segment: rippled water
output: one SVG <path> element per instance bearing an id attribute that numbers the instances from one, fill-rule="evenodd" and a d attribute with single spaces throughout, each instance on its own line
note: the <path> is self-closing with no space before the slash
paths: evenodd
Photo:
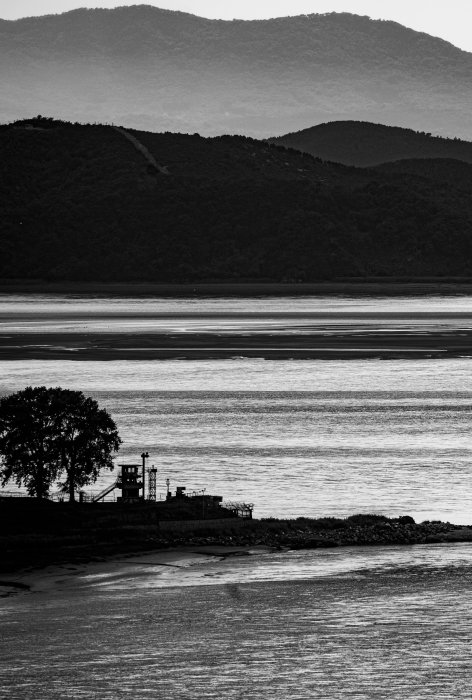
<path id="1" fill-rule="evenodd" d="M 268 698 L 320 699 L 463 700 L 470 698 L 472 603 L 471 572 L 472 546 L 463 545 L 350 549 L 255 556 L 204 563 L 182 569 L 167 569 L 124 562 L 112 576 L 71 570 L 51 592 L 26 594 L 3 600 L 1 610 L 0 697 L 11 700 L 62 699 L 170 698 L 177 700 Z"/>
<path id="2" fill-rule="evenodd" d="M 0 697 L 10 700 L 165 698 L 176 700 L 269 698 L 353 700 L 467 700 L 470 696 L 472 605 L 472 545 L 457 544 L 279 553 L 218 560 L 211 556 L 183 568 L 165 567 L 149 559 L 79 568 L 72 566 L 52 576 L 52 588 L 0 600 Z M 88 392 L 112 412 L 124 441 L 121 460 L 135 460 L 144 448 L 150 452 L 162 490 L 167 476 L 176 484 L 255 502 L 255 515 L 341 515 L 356 512 L 410 513 L 419 520 L 438 518 L 463 523 L 471 522 L 471 464 L 472 358 L 451 359 L 266 361 L 257 359 L 105 362 L 16 360 L 0 363 L 0 394 L 30 385 L 60 385 Z M 442 329 L 459 334 L 472 327 L 472 298 L 360 299 L 154 300 L 0 296 L 0 333 L 14 336 L 22 333 L 83 332 L 227 332 L 328 333 L 339 327 L 361 334 L 378 327 L 393 334 L 400 328 L 416 335 Z M 104 474 L 96 486 L 97 490 L 113 477 Z"/>
<path id="3" fill-rule="evenodd" d="M 135 460 L 144 448 L 158 468 L 158 488 L 164 493 L 165 479 L 197 489 L 203 488 L 231 499 L 246 499 L 256 504 L 256 515 L 288 516 L 377 512 L 393 515 L 408 513 L 419 519 L 443 519 L 467 524 L 471 519 L 470 465 L 472 454 L 472 379 L 469 360 L 309 362 L 265 362 L 251 361 L 123 363 L 95 363 L 9 362 L 2 381 L 6 391 L 32 384 L 60 385 L 86 390 L 113 414 L 124 440 L 120 460 Z M 113 477 L 103 475 L 95 488 L 99 488 Z"/>
<path id="4" fill-rule="evenodd" d="M 472 496 L 469 474 L 472 455 L 472 358 L 383 360 L 271 360 L 251 359 L 184 361 L 115 361 L 18 360 L 1 362 L 0 392 L 7 393 L 31 384 L 60 385 L 88 392 L 113 414 L 124 442 L 119 461 L 136 460 L 145 448 L 158 470 L 158 491 L 164 492 L 165 479 L 233 499 L 253 501 L 257 516 L 342 515 L 368 510 L 393 515 L 409 513 L 418 519 L 441 519 L 464 523 L 471 522 Z M 0 331 L 6 333 L 24 332 L 25 327 L 45 333 L 66 329 L 72 333 L 87 329 L 95 332 L 145 330 L 185 332 L 190 328 L 216 333 L 222 328 L 251 333 L 274 326 L 292 333 L 326 323 L 350 325 L 352 332 L 360 332 L 366 323 L 395 332 L 399 323 L 408 324 L 416 334 L 439 324 L 458 333 L 472 326 L 472 297 L 401 298 L 397 299 L 346 298 L 158 300 L 0 296 Z M 94 487 L 98 490 L 114 478 L 106 473 Z"/>
<path id="5" fill-rule="evenodd" d="M 250 334 L 269 331 L 280 333 L 302 333 L 315 330 L 323 332 L 342 327 L 357 333 L 374 328 L 387 328 L 393 332 L 398 329 L 425 332 L 433 328 L 471 329 L 472 325 L 472 296 L 447 297 L 352 297 L 346 296 L 326 297 L 195 298 L 169 299 L 148 297 L 136 298 L 75 296 L 71 295 L 0 295 L 0 331 L 9 333 L 80 332 L 116 332 L 125 333 L 150 332 L 229 332 Z"/>

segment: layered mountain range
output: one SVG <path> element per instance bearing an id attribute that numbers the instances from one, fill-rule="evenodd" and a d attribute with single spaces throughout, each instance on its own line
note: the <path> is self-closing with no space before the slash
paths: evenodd
<path id="1" fill-rule="evenodd" d="M 195 135 L 135 131 L 109 126 L 80 126 L 41 117 L 0 127 L 0 200 L 2 204 L 0 247 L 0 277 L 14 279 L 180 282 L 211 281 L 307 282 L 346 276 L 469 276 L 472 262 L 472 164 L 452 159 L 407 160 L 372 168 L 356 168 L 325 161 L 295 150 L 235 135 L 208 139 Z"/>
<path id="2" fill-rule="evenodd" d="M 418 132 L 411 129 L 394 127 L 366 122 L 350 121 L 325 123 L 268 140 L 273 143 L 308 153 L 316 157 L 349 165 L 365 167 L 396 161 L 418 159 L 452 159 L 472 163 L 472 142 L 435 136 L 430 133 Z"/>
<path id="3" fill-rule="evenodd" d="M 443 41 L 398 25 L 347 14 L 310 15 L 254 22 L 209 20 L 143 5 L 106 10 L 78 10 L 59 15 L 0 22 L 0 121 L 11 122 L 0 127 L 0 277 L 9 279 L 171 283 L 204 281 L 307 282 L 344 277 L 469 277 L 472 260 L 472 122 L 472 56 Z M 29 116 L 40 113 L 61 118 Z"/>
<path id="4" fill-rule="evenodd" d="M 159 131 L 169 130 L 203 134 L 242 133 L 263 138 L 295 131 L 310 125 L 335 120 L 362 120 L 406 127 L 442 135 L 472 138 L 472 55 L 440 39 L 413 31 L 391 21 L 374 21 L 366 17 L 347 14 L 312 15 L 260 21 L 219 21 L 143 5 L 113 9 L 77 10 L 63 14 L 0 22 L 0 121 L 8 121 L 40 113 L 78 121 L 120 123 L 130 127 Z"/>

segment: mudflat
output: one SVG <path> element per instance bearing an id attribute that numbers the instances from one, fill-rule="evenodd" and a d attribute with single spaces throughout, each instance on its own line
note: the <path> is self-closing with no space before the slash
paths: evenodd
<path id="1" fill-rule="evenodd" d="M 430 545 L 413 547 L 339 549 L 319 552 L 296 552 L 222 558 L 206 555 L 156 552 L 126 560 L 50 569 L 21 580 L 32 589 L 10 594 L 2 602 L 0 685 L 10 698 L 44 698 L 62 700 L 65 687 L 70 697 L 103 699 L 165 697 L 182 700 L 252 697 L 264 700 L 275 698 L 375 698 L 379 700 L 428 699 L 434 697 L 466 699 L 470 697 L 471 629 L 470 545 Z"/>
<path id="2" fill-rule="evenodd" d="M 112 333 L 0 333 L 0 360 L 44 359 L 105 360 L 202 359 L 225 359 L 239 357 L 274 359 L 358 359 L 380 357 L 387 359 L 472 356 L 472 329 L 459 329 L 439 329 L 421 333 L 381 330 L 366 330 L 362 333 L 331 330 L 327 333 L 291 335 L 274 333 L 253 335 L 249 334 L 201 333 L 172 334 L 159 332 L 130 334 Z"/>

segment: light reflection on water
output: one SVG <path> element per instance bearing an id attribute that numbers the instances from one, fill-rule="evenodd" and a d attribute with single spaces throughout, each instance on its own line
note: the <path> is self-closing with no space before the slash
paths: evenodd
<path id="1" fill-rule="evenodd" d="M 472 603 L 470 544 L 448 546 L 366 548 L 244 557 L 162 573 L 148 568 L 145 576 L 138 576 L 140 565 L 135 565 L 134 575 L 105 587 L 92 581 L 88 586 L 21 596 L 3 600 L 0 697 L 16 699 L 102 698 L 106 700 L 153 697 L 180 700 L 261 698 L 283 698 L 341 700 L 345 698 L 395 700 L 470 699 Z M 169 584 L 156 590 L 151 578 L 167 578 Z M 185 576 L 194 577 L 191 584 L 183 582 Z"/>
<path id="2" fill-rule="evenodd" d="M 145 448 L 158 469 L 158 491 L 164 493 L 167 476 L 174 486 L 184 484 L 193 489 L 205 488 L 228 499 L 255 502 L 257 516 L 345 515 L 357 512 L 380 512 L 390 515 L 409 514 L 418 519 L 442 519 L 465 524 L 471 522 L 472 490 L 470 483 L 472 394 L 471 360 L 465 359 L 438 360 L 262 361 L 255 360 L 116 362 L 13 361 L 3 363 L 2 392 L 14 391 L 30 384 L 60 385 L 88 392 L 113 414 L 124 441 L 119 461 L 134 461 Z M 98 490 L 114 477 L 105 474 L 94 487 Z"/>
<path id="3" fill-rule="evenodd" d="M 158 490 L 163 493 L 166 478 L 194 489 L 207 489 L 228 499 L 255 502 L 257 516 L 342 515 L 368 510 L 393 515 L 409 513 L 418 519 L 440 519 L 469 523 L 472 503 L 468 471 L 472 455 L 471 418 L 472 383 L 471 358 L 406 360 L 274 360 L 240 359 L 227 360 L 101 361 L 29 360 L 1 362 L 0 394 L 32 385 L 64 386 L 91 394 L 114 415 L 124 442 L 119 461 L 134 460 L 145 448 L 158 470 Z M 423 322 L 440 322 L 455 328 L 472 318 L 472 297 L 373 298 L 323 297 L 232 299 L 132 299 L 64 296 L 0 296 L 0 329 L 27 321 L 47 332 L 64 323 L 77 330 L 90 323 L 108 324 L 125 333 L 128 323 L 175 323 L 177 329 L 188 323 L 222 325 L 235 322 L 245 329 L 254 317 L 262 326 L 276 322 L 289 329 L 299 328 L 300 316 L 308 319 L 327 314 L 356 328 L 360 319 L 392 329 L 400 317 L 418 330 Z M 115 477 L 105 473 L 96 485 L 98 491 Z"/>
<path id="4" fill-rule="evenodd" d="M 10 700 L 165 698 L 176 700 L 269 698 L 353 700 L 469 700 L 470 688 L 472 609 L 471 546 L 461 544 L 280 553 L 219 561 L 212 558 L 183 569 L 123 562 L 119 571 L 97 568 L 82 575 L 72 566 L 50 591 L 1 599 L 0 697 Z M 471 521 L 471 359 L 448 360 L 261 361 L 257 360 L 133 362 L 19 361 L 1 363 L 0 392 L 5 393 L 30 385 L 60 385 L 90 393 L 112 412 L 124 440 L 122 460 L 135 459 L 145 447 L 157 466 L 161 488 L 165 479 L 256 503 L 256 515 L 341 515 L 356 512 L 410 513 L 418 519 L 435 518 L 467 523 Z M 334 312 L 334 321 L 359 329 L 359 321 L 370 327 L 424 329 L 427 325 L 459 329 L 472 325 L 472 298 L 395 299 L 143 300 L 1 297 L 0 324 L 4 329 L 69 330 L 201 329 L 287 328 L 289 332 L 321 322 L 313 313 Z M 345 313 L 359 314 L 351 324 Z"/>
<path id="5" fill-rule="evenodd" d="M 147 554 L 124 559 L 118 564 L 98 564 L 65 585 L 77 588 L 128 596 L 131 582 L 134 594 L 141 589 L 147 590 L 214 585 L 234 585 L 291 580 L 295 581 L 344 578 L 360 580 L 367 577 L 429 575 L 433 577 L 445 571 L 456 572 L 469 576 L 472 572 L 472 545 L 468 543 L 457 543 L 449 545 L 437 544 L 404 546 L 360 547 L 272 552 L 264 553 L 256 547 L 246 555 L 230 556 L 224 559 L 213 554 L 197 553 L 183 553 L 180 559 L 173 559 L 163 564 L 162 555 Z"/>
<path id="6" fill-rule="evenodd" d="M 72 333 L 83 332 L 106 333 L 168 332 L 179 333 L 195 332 L 216 333 L 222 332 L 251 334 L 265 332 L 290 333 L 345 331 L 362 333 L 380 328 L 384 331 L 408 330 L 417 333 L 426 333 L 434 329 L 453 329 L 459 331 L 472 328 L 472 297 L 361 297 L 343 296 L 315 297 L 187 298 L 179 299 L 144 297 L 132 298 L 62 295 L 0 295 L 0 333 L 49 333 L 53 332 Z"/>

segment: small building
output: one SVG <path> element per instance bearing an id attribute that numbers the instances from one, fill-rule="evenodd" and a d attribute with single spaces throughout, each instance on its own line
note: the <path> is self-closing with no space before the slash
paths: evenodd
<path id="1" fill-rule="evenodd" d="M 137 464 L 121 464 L 121 473 L 116 482 L 116 487 L 121 490 L 122 493 L 121 497 L 117 497 L 117 501 L 124 503 L 135 503 L 141 501 L 141 495 L 140 493 L 143 486 L 140 474 L 141 465 Z"/>
<path id="2" fill-rule="evenodd" d="M 107 486 L 100 492 L 87 498 L 82 494 L 80 501 L 103 502 L 108 495 L 117 488 L 122 494 L 116 498 L 117 502 L 123 504 L 133 504 L 144 503 L 155 506 L 163 519 L 179 519 L 184 520 L 234 518 L 252 519 L 253 509 L 253 504 L 231 502 L 223 503 L 223 497 L 206 493 L 206 489 L 188 492 L 185 486 L 177 486 L 173 494 L 170 489 L 170 480 L 166 478 L 167 492 L 164 501 L 161 494 L 157 499 L 157 470 L 154 465 L 147 472 L 149 481 L 147 499 L 144 496 L 145 465 L 144 460 L 145 456 L 143 452 L 143 463 L 120 464 L 120 472 L 115 481 Z"/>

